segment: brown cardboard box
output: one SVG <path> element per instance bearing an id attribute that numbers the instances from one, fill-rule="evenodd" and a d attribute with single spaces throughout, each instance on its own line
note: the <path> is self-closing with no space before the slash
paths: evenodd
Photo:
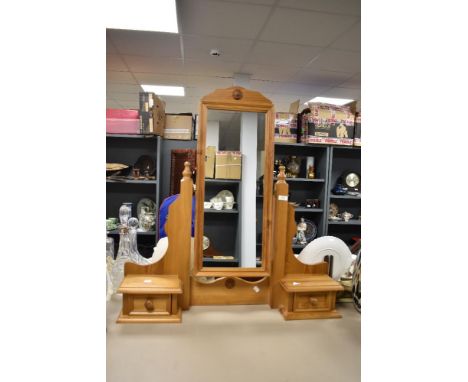
<path id="1" fill-rule="evenodd" d="M 165 128 L 165 104 L 158 96 L 154 95 L 153 98 L 153 106 L 152 110 L 153 114 L 153 129 L 152 133 L 156 135 L 163 136 Z"/>
<path id="2" fill-rule="evenodd" d="M 297 114 L 277 112 L 275 116 L 275 123 L 274 142 L 297 143 Z"/>
<path id="3" fill-rule="evenodd" d="M 354 135 L 354 146 L 361 146 L 361 113 L 359 112 L 357 113 L 356 114 L 355 122 Z"/>
<path id="4" fill-rule="evenodd" d="M 215 168 L 216 166 L 215 177 L 217 179 L 241 179 L 242 156 L 240 151 L 216 151 L 216 161 Z"/>
<path id="5" fill-rule="evenodd" d="M 216 147 L 214 146 L 209 146 L 206 148 L 205 165 L 205 178 L 214 178 L 215 170 L 216 151 Z"/>
<path id="6" fill-rule="evenodd" d="M 342 145 L 352 146 L 354 135 L 354 116 L 349 107 L 318 103 L 310 103 L 309 105 L 311 112 L 307 116 L 307 120 L 303 122 L 302 131 L 303 135 L 301 137 L 303 143 L 316 143 Z"/>
<path id="7" fill-rule="evenodd" d="M 140 122 L 141 126 L 140 131 L 141 134 L 153 134 L 163 136 L 164 132 L 165 118 L 165 104 L 156 94 L 149 92 L 139 92 L 140 118 Z"/>
<path id="8" fill-rule="evenodd" d="M 165 123 L 164 136 L 165 139 L 187 140 L 191 140 L 193 136 L 193 119 L 192 114 L 166 114 L 166 119 Z"/>

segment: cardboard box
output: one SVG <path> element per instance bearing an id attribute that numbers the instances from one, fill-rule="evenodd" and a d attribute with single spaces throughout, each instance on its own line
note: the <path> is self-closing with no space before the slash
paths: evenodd
<path id="1" fill-rule="evenodd" d="M 354 116 L 349 107 L 332 105 L 319 103 L 310 103 L 311 114 L 307 114 L 307 119 L 302 125 L 302 143 L 316 143 L 342 145 L 352 146 L 354 141 Z"/>
<path id="2" fill-rule="evenodd" d="M 216 151 L 216 147 L 212 146 L 208 146 L 206 149 L 205 164 L 205 178 L 214 178 L 215 171 Z"/>
<path id="3" fill-rule="evenodd" d="M 354 131 L 354 146 L 361 146 L 361 113 L 356 113 Z"/>
<path id="4" fill-rule="evenodd" d="M 297 143 L 297 114 L 277 112 L 275 118 L 275 127 L 274 140 L 275 142 L 292 143 Z"/>
<path id="5" fill-rule="evenodd" d="M 140 125 L 138 113 L 138 110 L 126 109 L 106 109 L 106 134 L 139 134 L 139 129 Z"/>
<path id="6" fill-rule="evenodd" d="M 216 151 L 215 174 L 215 179 L 241 179 L 242 156 L 241 152 L 237 151 Z"/>
<path id="7" fill-rule="evenodd" d="M 138 110 L 130 109 L 108 109 L 110 108 L 106 109 L 106 118 L 115 119 L 138 119 L 139 117 L 139 112 Z"/>
<path id="8" fill-rule="evenodd" d="M 152 93 L 144 92 L 140 92 L 139 95 L 140 115 L 141 123 L 141 134 L 153 134 L 163 136 L 164 132 L 165 122 L 165 104 L 156 94 Z M 152 114 L 149 117 L 146 113 Z M 142 114 L 144 118 L 141 118 Z"/>
<path id="9" fill-rule="evenodd" d="M 187 140 L 191 140 L 193 136 L 193 119 L 192 114 L 166 114 L 166 119 L 165 123 L 164 136 L 165 139 Z"/>

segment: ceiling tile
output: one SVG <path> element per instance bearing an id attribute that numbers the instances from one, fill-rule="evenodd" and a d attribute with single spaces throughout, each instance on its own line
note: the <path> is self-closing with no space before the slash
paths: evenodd
<path id="1" fill-rule="evenodd" d="M 107 54 L 106 57 L 106 68 L 107 70 L 120 71 L 127 71 L 128 69 L 124 62 L 122 60 L 119 55 L 113 54 Z"/>
<path id="2" fill-rule="evenodd" d="M 286 83 L 281 83 L 275 91 L 275 95 L 278 96 L 288 97 L 292 97 L 296 99 L 299 97 L 304 96 L 308 97 L 311 96 L 318 95 L 323 92 L 328 88 L 326 87 L 313 85 L 309 84 L 302 83 L 284 82 Z"/>
<path id="3" fill-rule="evenodd" d="M 277 0 L 228 0 L 231 2 L 243 3 L 256 4 L 271 5 Z M 213 0 L 216 1 L 226 1 L 224 0 Z"/>
<path id="4" fill-rule="evenodd" d="M 307 67 L 310 69 L 319 70 L 334 71 L 345 72 L 353 74 L 359 72 L 361 67 L 361 63 L 360 60 L 361 54 L 357 52 L 344 51 L 342 50 L 327 49 L 322 53 L 316 57 L 316 59 Z"/>
<path id="5" fill-rule="evenodd" d="M 172 74 L 183 74 L 184 71 L 183 62 L 181 59 L 172 58 L 168 57 L 148 57 L 142 56 L 125 55 L 123 58 L 132 72 L 137 72 Z"/>
<path id="6" fill-rule="evenodd" d="M 110 93 L 115 94 L 120 93 L 133 94 L 137 94 L 141 91 L 141 87 L 138 85 L 127 84 L 109 83 L 108 81 L 106 88 L 107 92 Z M 113 96 L 109 98 L 113 98 L 117 99 L 118 98 Z"/>
<path id="7" fill-rule="evenodd" d="M 133 100 L 118 102 L 121 106 L 122 108 L 127 109 L 139 109 L 139 101 L 137 97 L 136 100 L 132 101 Z"/>
<path id="8" fill-rule="evenodd" d="M 120 103 L 125 102 L 139 101 L 139 97 L 138 92 L 134 93 L 122 93 L 113 91 L 111 92 L 108 91 L 107 96 L 110 98 L 114 99 L 115 101 Z"/>
<path id="9" fill-rule="evenodd" d="M 259 41 L 255 46 L 252 52 L 246 60 L 247 63 L 273 65 L 280 65 L 296 67 L 300 67 L 304 66 L 318 54 L 322 48 L 318 47 L 312 47 L 297 45 L 276 43 Z"/>
<path id="10" fill-rule="evenodd" d="M 361 98 L 361 93 L 360 89 L 352 89 L 339 87 L 335 87 L 335 88 L 329 90 L 323 94 L 325 96 L 339 98 L 344 98 L 356 100 L 360 100 Z"/>
<path id="11" fill-rule="evenodd" d="M 216 60 L 204 59 L 206 60 L 196 60 L 186 59 L 184 63 L 184 73 L 192 75 L 217 76 L 231 76 L 241 68 L 241 64 L 237 62 L 231 62 Z"/>
<path id="12" fill-rule="evenodd" d="M 186 86 L 195 87 L 204 87 L 210 90 L 208 92 L 215 90 L 213 89 L 224 88 L 229 87 L 233 85 L 233 80 L 231 77 L 227 77 L 223 78 L 224 77 L 208 76 L 203 76 L 187 75 L 186 80 Z M 207 94 L 209 93 L 204 93 Z"/>
<path id="13" fill-rule="evenodd" d="M 135 72 L 133 73 L 139 84 L 165 85 L 172 86 L 185 86 L 186 76 L 177 74 L 165 74 L 147 73 L 143 73 Z"/>
<path id="14" fill-rule="evenodd" d="M 288 7 L 309 10 L 325 12 L 338 13 L 342 14 L 359 16 L 361 12 L 361 7 L 360 0 L 280 0 L 278 5 L 281 7 Z"/>
<path id="15" fill-rule="evenodd" d="M 360 73 L 356 75 L 340 84 L 339 86 L 344 88 L 361 89 L 361 77 Z"/>
<path id="16" fill-rule="evenodd" d="M 299 69 L 298 68 L 283 66 L 260 65 L 254 64 L 247 64 L 242 67 L 242 72 L 245 73 L 252 74 L 251 79 L 259 80 L 280 81 L 286 81 L 294 75 Z"/>
<path id="17" fill-rule="evenodd" d="M 116 54 L 117 52 L 112 42 L 109 38 L 110 37 L 106 36 L 106 53 L 109 54 Z"/>
<path id="18" fill-rule="evenodd" d="M 181 58 L 180 43 L 178 34 L 170 33 L 140 31 L 120 30 L 111 30 L 107 29 L 107 35 L 112 41 L 120 54 L 125 55 L 156 56 L 161 56 Z"/>
<path id="19" fill-rule="evenodd" d="M 352 26 L 357 20 L 355 16 L 336 15 L 281 8 L 277 8 L 267 24 L 260 37 L 261 40 L 266 41 L 289 43 L 293 43 L 323 47 L 327 46 L 337 39 L 340 35 Z"/>
<path id="20" fill-rule="evenodd" d="M 204 35 L 218 37 L 253 39 L 256 37 L 267 18 L 270 8 L 268 6 L 239 3 L 225 2 L 220 2 L 205 0 L 181 0 L 179 6 L 182 34 Z"/>
<path id="21" fill-rule="evenodd" d="M 298 83 L 302 83 L 310 85 L 326 87 L 331 87 L 336 86 L 341 83 L 351 78 L 352 74 L 351 73 L 341 72 L 323 71 L 315 69 L 305 68 L 299 73 L 294 76 L 292 80 Z"/>
<path id="22" fill-rule="evenodd" d="M 134 78 L 130 72 L 126 71 L 113 71 L 107 70 L 106 75 L 107 82 L 126 83 L 132 84 L 136 84 L 136 82 Z"/>
<path id="23" fill-rule="evenodd" d="M 194 59 L 212 60 L 213 61 L 221 59 L 221 60 L 235 62 L 242 62 L 249 51 L 253 43 L 253 40 L 237 39 L 227 39 L 212 37 L 205 37 L 189 35 L 183 35 L 184 54 L 185 58 Z M 221 54 L 219 57 L 214 57 L 210 56 L 210 49 L 218 49 Z"/>
<path id="24" fill-rule="evenodd" d="M 342 49 L 360 52 L 361 48 L 361 22 L 355 24 L 352 28 L 338 38 L 331 46 L 331 48 Z"/>
<path id="25" fill-rule="evenodd" d="M 258 91 L 264 94 L 269 93 L 273 93 L 277 87 L 282 83 L 277 81 L 259 80 L 251 80 L 249 86 L 252 90 Z"/>

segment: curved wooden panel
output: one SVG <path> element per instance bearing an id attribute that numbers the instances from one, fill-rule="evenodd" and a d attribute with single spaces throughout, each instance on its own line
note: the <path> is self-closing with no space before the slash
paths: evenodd
<path id="1" fill-rule="evenodd" d="M 259 92 L 246 89 L 238 86 L 234 86 L 226 89 L 218 89 L 202 98 L 200 103 L 207 105 L 210 109 L 229 110 L 245 111 L 262 112 L 266 112 L 273 107 L 273 103 Z"/>
<path id="2" fill-rule="evenodd" d="M 204 283 L 200 282 L 194 277 L 191 278 L 191 305 L 240 305 L 267 304 L 269 299 L 269 276 L 256 281 L 247 281 L 240 277 L 222 277 L 210 283 Z"/>

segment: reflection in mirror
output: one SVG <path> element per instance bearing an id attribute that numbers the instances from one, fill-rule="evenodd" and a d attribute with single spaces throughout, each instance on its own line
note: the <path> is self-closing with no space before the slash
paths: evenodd
<path id="1" fill-rule="evenodd" d="M 229 267 L 254 268 L 262 266 L 262 259 L 263 183 L 263 174 L 265 163 L 265 115 L 260 113 L 208 110 L 206 131 L 205 184 L 203 248 L 203 267 Z"/>

